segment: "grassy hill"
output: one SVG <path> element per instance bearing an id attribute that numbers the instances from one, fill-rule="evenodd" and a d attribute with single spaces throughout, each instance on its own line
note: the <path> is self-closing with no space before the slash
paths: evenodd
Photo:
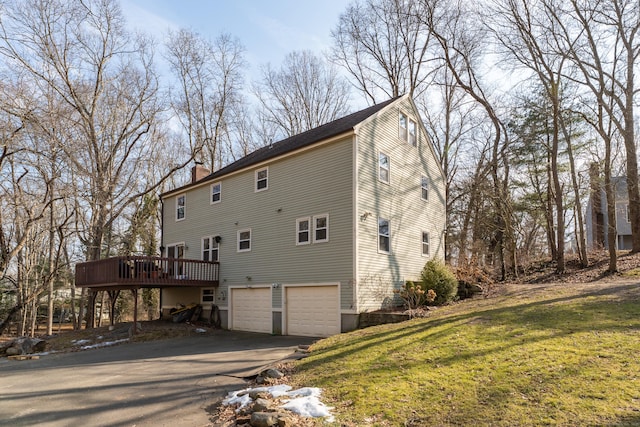
<path id="1" fill-rule="evenodd" d="M 399 324 L 378 326 L 321 340 L 313 346 L 311 356 L 297 363 L 293 383 L 324 388 L 323 401 L 334 408 L 338 425 L 357 426 L 437 426 L 640 425 L 640 283 L 619 279 L 614 282 L 500 285 L 490 297 L 471 300 L 432 311 L 429 317 Z"/>

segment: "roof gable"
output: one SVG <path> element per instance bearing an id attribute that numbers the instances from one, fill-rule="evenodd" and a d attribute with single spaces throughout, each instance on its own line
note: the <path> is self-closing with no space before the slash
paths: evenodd
<path id="1" fill-rule="evenodd" d="M 211 174 L 199 181 L 168 191 L 166 194 L 184 190 L 192 186 L 200 184 L 261 163 L 266 161 L 312 145 L 349 131 L 353 130 L 355 126 L 378 112 L 399 98 L 394 98 L 384 102 L 364 109 L 328 123 L 261 148 L 226 166 Z"/>

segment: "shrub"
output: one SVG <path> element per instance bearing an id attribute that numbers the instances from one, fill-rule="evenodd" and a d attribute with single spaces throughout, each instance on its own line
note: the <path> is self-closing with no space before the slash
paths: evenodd
<path id="1" fill-rule="evenodd" d="M 429 289 L 426 293 L 421 284 L 408 281 L 402 289 L 393 290 L 403 301 L 405 305 L 409 310 L 413 310 L 417 308 L 428 304 L 434 301 L 436 295 L 434 291 Z"/>
<path id="2" fill-rule="evenodd" d="M 421 273 L 422 286 L 427 289 L 432 289 L 436 295 L 433 304 L 436 305 L 441 305 L 454 300 L 457 294 L 458 282 L 454 274 L 450 268 L 442 262 L 437 260 L 430 260 L 425 265 Z"/>

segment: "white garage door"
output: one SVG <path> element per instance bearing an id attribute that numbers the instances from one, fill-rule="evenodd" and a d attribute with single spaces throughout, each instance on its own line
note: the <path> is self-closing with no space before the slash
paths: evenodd
<path id="1" fill-rule="evenodd" d="M 231 317 L 232 315 L 231 329 L 236 330 L 268 333 L 272 333 L 271 295 L 270 288 L 243 288 L 239 289 L 231 289 Z"/>
<path id="2" fill-rule="evenodd" d="M 286 311 L 287 335 L 313 336 L 328 336 L 340 333 L 340 307 L 338 286 L 300 286 L 300 287 L 286 287 Z"/>

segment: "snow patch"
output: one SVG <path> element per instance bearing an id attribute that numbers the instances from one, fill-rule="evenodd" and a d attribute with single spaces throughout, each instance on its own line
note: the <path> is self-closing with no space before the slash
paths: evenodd
<path id="1" fill-rule="evenodd" d="M 85 350 L 90 349 L 105 347 L 115 345 L 124 342 L 129 341 L 128 337 L 127 339 L 122 339 L 118 340 L 99 343 L 91 345 L 88 345 L 80 347 L 81 350 Z M 88 341 L 86 340 L 81 340 L 84 341 Z"/>
<path id="2" fill-rule="evenodd" d="M 232 405 L 239 404 L 238 411 L 252 403 L 250 393 L 255 392 L 267 392 L 275 398 L 284 396 L 292 398 L 284 400 L 285 404 L 280 407 L 304 417 L 314 417 L 312 418 L 326 417 L 329 422 L 335 421 L 329 410 L 333 409 L 328 407 L 320 401 L 321 389 L 317 388 L 308 387 L 292 390 L 291 386 L 283 384 L 266 387 L 249 388 L 228 393 L 227 397 L 222 401 L 223 405 Z"/>

